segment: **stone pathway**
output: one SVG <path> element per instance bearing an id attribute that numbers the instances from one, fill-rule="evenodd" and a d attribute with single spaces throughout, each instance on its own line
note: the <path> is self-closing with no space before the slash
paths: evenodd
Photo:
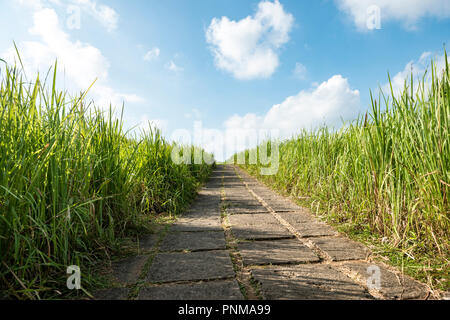
<path id="1" fill-rule="evenodd" d="M 278 195 L 240 169 L 232 166 L 218 166 L 190 209 L 165 232 L 143 238 L 139 242 L 139 255 L 113 263 L 112 270 L 116 287 L 98 291 L 94 296 L 98 299 L 136 299 L 203 300 L 216 299 L 220 300 L 259 299 L 426 299 L 429 295 L 426 286 L 407 277 L 387 266 L 372 262 L 369 250 L 362 245 L 354 242 L 336 232 L 333 228 L 319 221 L 305 209 Z M 379 282 L 367 283 L 371 272 L 379 272 Z"/>

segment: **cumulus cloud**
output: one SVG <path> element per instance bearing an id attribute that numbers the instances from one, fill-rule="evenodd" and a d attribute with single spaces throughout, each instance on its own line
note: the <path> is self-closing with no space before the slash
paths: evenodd
<path id="1" fill-rule="evenodd" d="M 172 59 L 171 61 L 166 64 L 165 67 L 169 70 L 174 72 L 178 72 L 183 71 L 183 68 L 176 65 Z"/>
<path id="2" fill-rule="evenodd" d="M 104 4 L 100 4 L 93 0 L 73 0 L 74 4 L 78 5 L 87 12 L 95 19 L 101 23 L 108 31 L 112 31 L 117 28 L 119 16 L 117 12 L 112 8 Z"/>
<path id="3" fill-rule="evenodd" d="M 152 49 L 145 54 L 143 59 L 146 61 L 150 61 L 154 60 L 159 57 L 160 53 L 160 49 L 156 47 Z"/>
<path id="4" fill-rule="evenodd" d="M 430 16 L 440 18 L 450 18 L 450 2 L 447 0 L 429 0 L 425 1 L 421 0 L 344 0 L 335 0 L 338 8 L 347 14 L 353 19 L 356 26 L 360 31 L 367 30 L 367 9 L 371 6 L 375 5 L 380 8 L 381 18 L 382 21 L 394 20 L 402 22 L 407 29 L 413 29 L 421 18 Z"/>
<path id="5" fill-rule="evenodd" d="M 119 15 L 114 9 L 106 5 L 99 3 L 94 0 L 69 0 L 64 3 L 59 0 L 15 0 L 22 6 L 36 11 L 41 10 L 47 7 L 55 6 L 70 5 L 76 5 L 85 12 L 86 12 L 96 20 L 104 27 L 109 31 L 112 31 L 116 29 L 118 25 Z"/>
<path id="6" fill-rule="evenodd" d="M 37 72 L 46 73 L 58 58 L 58 78 L 62 79 L 71 93 L 88 89 L 93 82 L 98 80 L 92 88 L 89 95 L 99 106 L 108 107 L 110 103 L 117 106 L 124 102 L 140 102 L 141 98 L 133 94 L 118 93 L 107 85 L 109 64 L 108 60 L 104 57 L 99 49 L 89 44 L 71 40 L 70 35 L 63 30 L 59 21 L 58 16 L 54 9 L 36 6 L 33 13 L 32 26 L 28 31 L 31 36 L 36 37 L 37 41 L 25 41 L 18 44 L 19 50 L 27 75 L 33 77 Z M 2 56 L 11 63 L 17 62 L 15 50 L 12 46 Z"/>
<path id="7" fill-rule="evenodd" d="M 287 138 L 299 132 L 303 129 L 313 129 L 323 125 L 337 128 L 341 126 L 343 121 L 347 121 L 355 119 L 360 111 L 360 94 L 358 90 L 353 90 L 350 86 L 347 79 L 340 75 L 336 75 L 312 89 L 300 91 L 297 95 L 286 98 L 282 103 L 275 105 L 264 115 L 258 115 L 253 113 L 249 113 L 243 116 L 235 115 L 226 120 L 224 124 L 227 133 L 236 132 L 241 135 L 243 131 L 250 132 L 275 132 L 279 138 Z M 233 135 L 227 135 L 226 148 L 230 155 L 237 151 L 254 146 L 247 144 L 242 147 L 235 144 Z M 254 139 L 249 139 L 249 143 L 251 144 Z"/>
<path id="8" fill-rule="evenodd" d="M 253 15 L 238 21 L 231 20 L 227 17 L 217 18 L 213 18 L 206 32 L 206 39 L 215 58 L 216 67 L 232 74 L 236 79 L 243 79 L 268 78 L 274 73 L 279 64 L 278 49 L 289 40 L 289 33 L 293 25 L 294 19 L 292 14 L 285 12 L 283 7 L 278 0 L 273 1 L 275 2 L 265 1 L 259 2 L 257 12 Z"/>

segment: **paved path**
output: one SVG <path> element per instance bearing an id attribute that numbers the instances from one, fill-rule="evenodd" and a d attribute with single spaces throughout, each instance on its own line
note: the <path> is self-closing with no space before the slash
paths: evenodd
<path id="1" fill-rule="evenodd" d="M 115 287 L 96 292 L 96 299 L 167 299 L 200 300 L 217 299 L 221 300 L 236 299 L 423 299 L 429 296 L 425 286 L 384 265 L 371 262 L 369 250 L 339 234 L 332 228 L 320 222 L 305 209 L 278 195 L 240 169 L 230 166 L 218 166 L 190 209 L 165 232 L 143 238 L 139 242 L 139 254 L 113 264 L 112 271 L 116 281 Z M 378 272 L 380 281 L 367 282 L 371 276 L 368 272 Z"/>

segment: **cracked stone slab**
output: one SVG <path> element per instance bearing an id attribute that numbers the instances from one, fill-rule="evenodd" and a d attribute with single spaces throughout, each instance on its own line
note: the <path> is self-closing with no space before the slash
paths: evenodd
<path id="1" fill-rule="evenodd" d="M 220 189 L 204 189 L 204 190 L 197 194 L 197 196 L 195 199 L 197 203 L 207 203 L 220 201 L 221 196 L 220 191 Z"/>
<path id="2" fill-rule="evenodd" d="M 330 236 L 334 236 L 338 234 L 333 228 L 326 224 L 321 222 L 312 220 L 312 217 L 309 217 L 310 220 L 306 220 L 307 217 L 299 215 L 293 214 L 292 213 L 288 215 L 279 215 L 285 220 L 299 233 L 301 237 L 309 237 Z M 306 221 L 303 221 L 305 218 Z"/>
<path id="3" fill-rule="evenodd" d="M 246 196 L 250 196 L 251 194 L 245 187 L 241 188 L 240 186 L 236 186 L 224 184 L 224 193 L 225 197 L 232 197 L 236 196 L 237 197 L 245 195 Z"/>
<path id="4" fill-rule="evenodd" d="M 259 213 L 261 214 L 234 215 L 229 217 L 230 222 L 233 235 L 237 238 L 246 240 L 265 239 L 287 238 L 291 238 L 295 237 L 270 214 Z"/>
<path id="5" fill-rule="evenodd" d="M 106 288 L 108 289 L 103 289 L 99 290 L 94 293 L 94 299 L 97 300 L 126 300 L 128 299 L 129 289 L 125 288 Z"/>
<path id="6" fill-rule="evenodd" d="M 226 187 L 225 190 L 225 197 L 226 199 L 235 198 L 253 198 L 252 194 L 250 193 L 245 189 L 237 191 L 234 186 L 234 188 L 229 190 Z"/>
<path id="7" fill-rule="evenodd" d="M 188 211 L 192 212 L 193 211 L 201 211 L 206 210 L 208 211 L 219 210 L 220 202 L 221 201 L 213 201 L 215 202 L 200 203 L 196 203 L 189 208 Z"/>
<path id="8" fill-rule="evenodd" d="M 275 200 L 263 198 L 267 205 L 271 207 L 275 212 L 280 212 L 293 211 L 300 210 L 301 208 L 285 199 L 286 200 Z"/>
<path id="9" fill-rule="evenodd" d="M 260 193 L 262 194 L 273 195 L 277 195 L 277 193 L 273 190 L 268 187 L 265 186 L 260 183 L 259 184 L 254 186 L 252 189 L 255 193 L 260 194 Z"/>
<path id="10" fill-rule="evenodd" d="M 258 189 L 254 187 L 255 188 L 251 188 L 253 192 L 259 196 L 260 197 L 265 199 L 278 200 L 282 200 L 286 199 L 277 193 L 271 190 L 258 190 Z"/>
<path id="11" fill-rule="evenodd" d="M 156 256 L 151 266 L 146 279 L 150 282 L 158 283 L 180 281 L 208 280 L 217 279 L 224 279 L 234 277 L 234 272 L 230 256 L 227 251 L 209 251 L 205 252 L 177 253 L 161 253 Z"/>
<path id="12" fill-rule="evenodd" d="M 240 208 L 231 208 L 229 211 L 227 208 L 227 213 L 231 215 L 239 215 L 258 214 L 268 214 L 266 213 L 270 212 L 263 207 L 261 208 L 256 209 Z"/>
<path id="13" fill-rule="evenodd" d="M 227 202 L 223 204 L 228 211 L 228 209 L 235 210 L 250 210 L 259 211 L 263 208 L 265 209 L 263 205 L 259 203 L 245 203 L 243 202 L 239 203 L 235 202 L 233 203 Z"/>
<path id="14" fill-rule="evenodd" d="M 225 197 L 224 203 L 240 203 L 242 202 L 247 203 L 252 203 L 256 204 L 256 202 L 260 205 L 259 201 L 258 201 L 251 195 L 247 195 L 249 196 L 239 196 Z"/>
<path id="15" fill-rule="evenodd" d="M 146 235 L 139 237 L 139 241 L 138 244 L 139 250 L 148 251 L 154 249 L 160 237 L 160 235 L 158 234 L 148 234 L 150 235 Z"/>
<path id="16" fill-rule="evenodd" d="M 163 241 L 160 246 L 160 251 L 180 251 L 187 250 L 191 251 L 206 250 L 213 250 L 226 249 L 226 244 L 224 234 L 223 232 L 178 232 L 168 234 Z"/>
<path id="17" fill-rule="evenodd" d="M 238 250 L 243 260 L 244 265 L 256 265 L 279 264 L 308 263 L 316 262 L 320 261 L 319 257 L 310 249 L 301 243 L 296 239 L 287 239 L 283 240 L 265 241 L 243 242 L 238 243 Z"/>
<path id="18" fill-rule="evenodd" d="M 254 191 L 257 196 L 263 199 L 266 203 L 270 201 L 281 202 L 286 200 L 285 198 L 271 191 L 272 192 L 262 192 L 264 193 Z"/>
<path id="19" fill-rule="evenodd" d="M 297 225 L 293 227 L 296 229 L 299 234 L 303 237 L 309 237 L 328 236 L 332 236 L 337 235 L 337 232 L 332 228 L 326 224 L 325 223 L 317 222 L 311 222 L 309 223 L 297 224 Z"/>
<path id="20" fill-rule="evenodd" d="M 256 205 L 261 203 L 255 198 L 254 198 L 252 194 L 248 193 L 246 194 L 235 194 L 231 195 L 227 194 L 225 196 L 225 201 L 228 202 L 243 203 L 254 204 Z"/>
<path id="21" fill-rule="evenodd" d="M 267 213 L 269 212 L 264 206 L 260 205 L 254 206 L 250 205 L 236 205 L 232 206 L 229 206 L 225 207 L 228 214 L 242 214 L 261 213 Z"/>
<path id="22" fill-rule="evenodd" d="M 208 209 L 211 210 L 218 209 L 220 204 L 220 200 L 215 200 L 213 201 L 196 202 L 187 210 L 192 211 Z"/>
<path id="23" fill-rule="evenodd" d="M 156 287 L 149 287 L 141 289 L 138 298 L 140 300 L 242 300 L 243 297 L 238 284 L 236 280 L 227 280 L 225 281 L 218 281 L 184 284 L 165 285 Z"/>
<path id="24" fill-rule="evenodd" d="M 220 189 L 216 188 L 213 189 L 203 189 L 201 192 L 200 191 L 195 199 L 195 201 L 198 203 L 202 203 L 215 202 L 220 201 L 221 196 L 220 193 Z"/>
<path id="25" fill-rule="evenodd" d="M 219 199 L 220 199 L 220 189 L 208 189 L 204 188 L 197 192 L 197 195 L 196 200 L 199 201 L 213 201 Z"/>
<path id="26" fill-rule="evenodd" d="M 262 198 L 265 202 L 269 204 L 270 200 L 271 201 L 281 202 L 285 200 L 286 199 L 278 195 L 272 194 L 274 193 L 268 194 L 262 194 L 256 193 L 258 197 Z M 298 208 L 295 209 L 298 210 L 300 209 Z M 291 210 L 291 211 L 295 211 L 296 210 Z"/>
<path id="27" fill-rule="evenodd" d="M 220 191 L 220 190 L 222 183 L 222 176 L 210 176 L 210 180 L 207 183 L 203 188 L 204 189 L 216 189 Z"/>
<path id="28" fill-rule="evenodd" d="M 233 197 L 248 196 L 248 197 L 252 196 L 250 192 L 244 187 L 232 186 L 227 186 L 223 189 L 225 189 L 225 197 Z"/>
<path id="29" fill-rule="evenodd" d="M 362 260 L 366 259 L 369 254 L 369 250 L 362 245 L 346 238 L 338 236 L 339 237 L 327 237 L 311 238 L 310 240 L 315 244 L 322 250 L 330 256 L 333 261 L 358 260 Z"/>
<path id="30" fill-rule="evenodd" d="M 217 206 L 213 207 L 199 207 L 191 208 L 184 212 L 183 217 L 192 218 L 205 218 L 212 217 L 216 216 L 216 217 L 220 216 L 220 207 L 218 203 Z"/>
<path id="31" fill-rule="evenodd" d="M 225 203 L 230 207 L 260 207 L 261 205 L 261 203 L 255 199 L 251 198 L 251 195 L 248 195 L 250 196 L 241 199 L 237 199 L 229 200 L 231 199 L 226 199 Z"/>
<path id="32" fill-rule="evenodd" d="M 220 201 L 221 197 L 220 193 L 216 192 L 213 192 L 216 194 L 211 194 L 211 190 L 209 193 L 210 194 L 201 194 L 197 196 L 193 205 L 204 205 L 216 203 L 219 201 Z"/>
<path id="33" fill-rule="evenodd" d="M 224 231 L 221 225 L 220 216 L 210 217 L 190 218 L 184 217 L 179 219 L 171 226 L 170 231 L 175 232 L 189 232 L 212 231 Z"/>
<path id="34" fill-rule="evenodd" d="M 290 267 L 262 269 L 254 269 L 251 271 L 254 279 L 259 282 L 262 293 L 265 299 L 272 300 L 339 300 L 372 299 L 367 290 L 355 283 L 350 278 L 326 265 L 299 265 L 294 267 Z"/>
<path id="35" fill-rule="evenodd" d="M 424 299 L 428 293 L 426 286 L 421 283 L 416 281 L 405 275 L 395 273 L 382 266 L 377 265 L 380 271 L 380 288 L 378 291 L 386 298 L 391 300 L 408 299 Z M 353 272 L 357 273 L 360 278 L 367 280 L 374 275 L 373 272 L 369 273 L 369 267 L 374 266 L 373 264 L 362 262 L 345 263 L 343 266 Z"/>
<path id="36" fill-rule="evenodd" d="M 138 279 L 141 273 L 143 268 L 149 257 L 150 256 L 144 255 L 139 255 L 135 256 L 132 256 L 112 263 L 113 276 L 122 283 L 127 284 L 131 284 L 135 283 Z"/>
<path id="37" fill-rule="evenodd" d="M 297 211 L 283 212 L 277 213 L 278 215 L 279 216 L 290 224 L 295 228 L 296 225 L 306 223 L 314 222 L 316 221 L 314 217 L 310 214 L 307 212 L 303 210 L 299 210 Z"/>

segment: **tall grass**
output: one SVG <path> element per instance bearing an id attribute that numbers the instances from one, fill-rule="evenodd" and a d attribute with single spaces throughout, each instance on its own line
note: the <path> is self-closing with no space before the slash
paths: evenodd
<path id="1" fill-rule="evenodd" d="M 437 73 L 436 66 L 432 63 L 430 80 L 421 79 L 418 84 L 408 80 L 402 93 L 396 96 L 391 85 L 391 95 L 385 96 L 381 92 L 377 100 L 372 98 L 372 105 L 367 114 L 337 131 L 321 128 L 311 132 L 304 131 L 280 145 L 280 167 L 275 175 L 260 178 L 298 199 L 305 199 L 311 206 L 317 206 L 337 223 L 348 223 L 369 231 L 388 242 L 394 247 L 405 249 L 411 257 L 422 254 L 439 255 L 449 261 L 450 212 L 449 208 L 450 166 L 449 134 L 450 130 L 450 72 L 447 64 L 441 75 Z M 257 176 L 262 165 L 247 165 L 247 170 Z"/>
<path id="2" fill-rule="evenodd" d="M 1 82 L 0 97 L 0 290 L 6 290 L 11 295 L 20 298 L 41 298 L 60 290 L 64 290 L 67 265 L 84 266 L 104 256 L 120 237 L 126 235 L 128 231 L 139 226 L 142 216 L 165 212 L 175 214 L 181 211 L 191 200 L 199 184 L 207 178 L 212 168 L 208 165 L 175 165 L 171 159 L 172 145 L 163 139 L 159 131 L 151 128 L 139 136 L 130 136 L 123 128 L 121 118 L 114 117 L 112 111 L 103 112 L 91 105 L 86 105 L 84 95 L 72 97 L 56 89 L 56 64 L 54 69 L 53 80 L 51 84 L 42 83 L 38 77 L 32 84 L 26 82 L 20 69 L 5 65 L 0 71 Z"/>

